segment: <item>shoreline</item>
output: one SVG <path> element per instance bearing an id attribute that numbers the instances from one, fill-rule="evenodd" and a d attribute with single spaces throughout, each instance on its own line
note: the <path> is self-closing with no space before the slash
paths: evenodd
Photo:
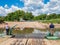
<path id="1" fill-rule="evenodd" d="M 49 28 L 49 24 L 47 23 L 35 22 L 5 22 L 8 23 L 9 26 L 11 27 L 17 24 L 18 25 L 14 28 L 24 28 L 22 27 L 27 28 L 36 28 L 41 29 L 45 29 Z M 54 24 L 55 26 L 55 28 L 60 28 L 60 24 Z M 0 24 L 0 28 L 4 28 L 5 26 L 4 22 L 3 24 Z"/>

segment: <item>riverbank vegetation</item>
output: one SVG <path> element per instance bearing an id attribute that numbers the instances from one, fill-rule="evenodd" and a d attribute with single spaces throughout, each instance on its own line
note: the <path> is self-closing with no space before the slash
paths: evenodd
<path id="1" fill-rule="evenodd" d="M 60 14 L 53 13 L 48 15 L 46 14 L 42 14 L 35 16 L 30 12 L 25 12 L 21 10 L 17 10 L 17 11 L 9 13 L 5 16 L 0 16 L 0 23 L 4 22 L 5 21 L 20 21 L 22 19 L 26 21 L 39 21 L 45 23 L 51 23 L 49 22 L 56 23 L 60 23 Z"/>

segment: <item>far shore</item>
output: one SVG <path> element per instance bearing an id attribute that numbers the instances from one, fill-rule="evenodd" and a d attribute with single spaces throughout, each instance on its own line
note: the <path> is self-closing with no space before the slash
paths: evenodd
<path id="1" fill-rule="evenodd" d="M 41 29 L 45 29 L 49 28 L 49 26 L 50 22 L 49 24 L 47 23 L 36 22 L 38 21 L 34 22 L 4 22 L 7 23 L 8 23 L 10 27 L 11 27 L 17 24 L 18 25 L 14 28 L 19 28 L 17 27 L 22 28 L 36 28 Z M 55 26 L 55 28 L 60 28 L 60 24 L 54 24 Z M 4 24 L 0 24 L 0 28 L 4 28 L 5 26 L 5 24 L 3 23 Z"/>

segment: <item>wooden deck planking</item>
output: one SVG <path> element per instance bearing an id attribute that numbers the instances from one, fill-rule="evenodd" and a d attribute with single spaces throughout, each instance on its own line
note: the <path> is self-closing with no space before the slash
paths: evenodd
<path id="1" fill-rule="evenodd" d="M 60 45 L 60 40 L 52 40 L 42 39 L 38 39 L 32 38 L 34 39 L 30 38 L 10 38 L 12 39 L 8 39 L 8 40 L 1 43 L 0 45 L 14 45 L 12 44 L 19 45 Z"/>

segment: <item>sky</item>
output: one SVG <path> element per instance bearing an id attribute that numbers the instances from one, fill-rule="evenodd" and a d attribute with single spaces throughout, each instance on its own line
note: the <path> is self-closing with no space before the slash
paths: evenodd
<path id="1" fill-rule="evenodd" d="M 50 13 L 48 14 L 53 13 L 60 13 L 60 0 L 0 0 L 0 16 L 6 16 L 8 13 L 13 12 L 17 10 L 22 10 L 26 12 L 29 11 L 27 12 L 32 12 L 32 14 L 36 16 L 40 14 L 46 14 Z"/>

